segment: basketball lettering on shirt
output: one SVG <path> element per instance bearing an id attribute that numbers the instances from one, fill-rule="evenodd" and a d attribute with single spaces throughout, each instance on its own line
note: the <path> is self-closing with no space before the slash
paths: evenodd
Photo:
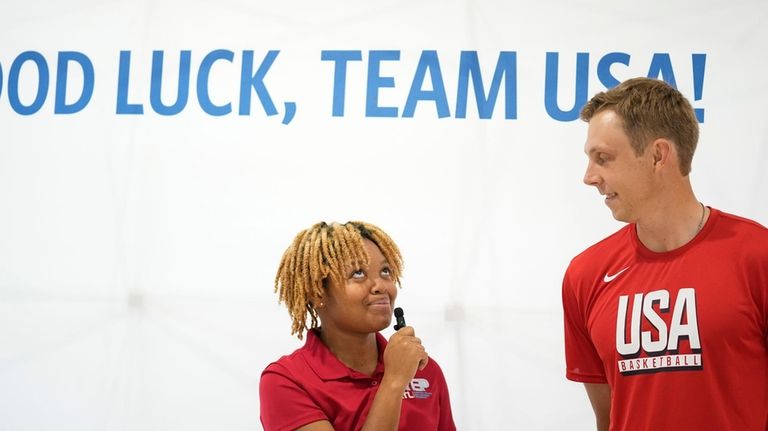
<path id="1" fill-rule="evenodd" d="M 701 344 L 699 333 L 696 308 L 696 296 L 694 288 L 681 288 L 673 302 L 669 291 L 663 289 L 650 292 L 619 296 L 616 326 L 616 351 L 623 359 L 618 360 L 617 365 L 620 372 L 625 375 L 682 370 L 702 369 Z"/>

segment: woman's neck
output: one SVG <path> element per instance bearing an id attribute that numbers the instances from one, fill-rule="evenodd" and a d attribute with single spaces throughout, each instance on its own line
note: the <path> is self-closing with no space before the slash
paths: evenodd
<path id="1" fill-rule="evenodd" d="M 321 327 L 319 332 L 321 340 L 340 361 L 350 368 L 370 376 L 374 373 L 378 362 L 379 353 L 375 333 L 363 334 L 354 334 L 346 333 L 327 327 Z"/>

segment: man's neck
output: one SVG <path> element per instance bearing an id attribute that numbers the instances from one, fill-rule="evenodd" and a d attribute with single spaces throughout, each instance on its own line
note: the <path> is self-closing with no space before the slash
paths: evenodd
<path id="1" fill-rule="evenodd" d="M 709 215 L 709 210 L 695 198 L 692 192 L 687 194 L 682 198 L 660 200 L 655 207 L 649 209 L 647 214 L 642 216 L 636 223 L 638 237 L 642 244 L 652 251 L 657 252 L 665 252 L 677 249 L 689 242 L 696 236 L 703 227 Z"/>

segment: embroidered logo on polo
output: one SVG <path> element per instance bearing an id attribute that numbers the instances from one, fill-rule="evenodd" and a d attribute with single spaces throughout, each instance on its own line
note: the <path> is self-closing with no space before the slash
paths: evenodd
<path id="1" fill-rule="evenodd" d="M 696 369 L 702 369 L 701 348 L 697 318 L 695 289 L 691 288 L 681 288 L 676 297 L 672 299 L 669 291 L 663 289 L 650 292 L 619 296 L 616 326 L 616 351 L 623 358 L 617 361 L 618 370 L 625 375 Z M 675 300 L 670 309 L 670 299 Z"/>
<path id="2" fill-rule="evenodd" d="M 421 378 L 415 378 L 410 381 L 405 390 L 403 395 L 403 399 L 426 399 L 432 396 L 432 393 L 427 391 L 427 389 L 430 385 L 427 379 Z"/>

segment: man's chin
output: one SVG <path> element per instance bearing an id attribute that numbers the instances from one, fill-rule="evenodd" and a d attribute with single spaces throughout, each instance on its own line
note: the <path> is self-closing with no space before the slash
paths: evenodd
<path id="1" fill-rule="evenodd" d="M 621 211 L 619 210 L 613 210 L 612 208 L 611 212 L 614 219 L 620 222 L 626 223 L 630 223 L 630 221 L 629 217 Z"/>

